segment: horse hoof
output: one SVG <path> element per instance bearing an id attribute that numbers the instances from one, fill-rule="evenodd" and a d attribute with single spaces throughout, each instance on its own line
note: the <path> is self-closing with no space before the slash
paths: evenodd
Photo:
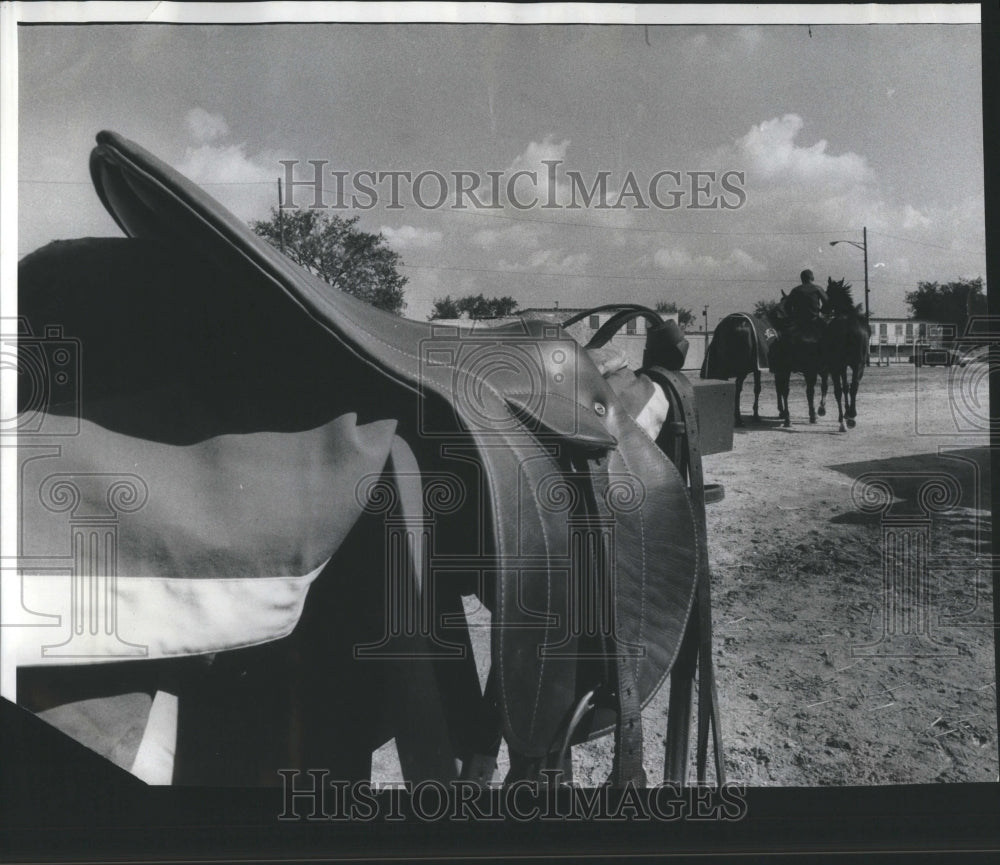
<path id="1" fill-rule="evenodd" d="M 782 425 L 785 429 L 790 427 L 790 422 L 789 420 L 785 420 Z"/>
<path id="2" fill-rule="evenodd" d="M 817 419 L 816 416 L 810 416 L 809 421 L 809 423 L 813 424 L 817 423 Z"/>
<path id="3" fill-rule="evenodd" d="M 853 429 L 856 425 L 856 421 L 853 419 L 849 418 L 848 420 L 847 418 L 847 425 L 848 427 Z"/>
<path id="4" fill-rule="evenodd" d="M 839 429 L 840 432 L 846 432 L 847 430 L 844 424 L 845 423 L 841 423 Z"/>
<path id="5" fill-rule="evenodd" d="M 820 406 L 817 412 L 819 416 L 825 416 L 826 412 L 825 407 L 821 406 Z"/>

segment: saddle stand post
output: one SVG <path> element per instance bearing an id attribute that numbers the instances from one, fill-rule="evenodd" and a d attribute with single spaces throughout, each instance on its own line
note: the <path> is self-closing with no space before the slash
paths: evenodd
<path id="1" fill-rule="evenodd" d="M 662 429 L 658 442 L 676 466 L 688 485 L 698 534 L 698 569 L 696 598 L 672 672 L 664 763 L 664 782 L 682 786 L 686 785 L 689 750 L 689 735 L 694 679 L 697 670 L 698 686 L 698 726 L 696 760 L 698 784 L 706 784 L 709 727 L 712 731 L 716 779 L 719 786 L 725 783 L 725 776 L 717 692 L 712 655 L 711 580 L 708 560 L 705 489 L 701 458 L 697 410 L 692 386 L 682 373 L 654 366 L 643 371 L 664 387 L 671 405 L 671 413 Z"/>

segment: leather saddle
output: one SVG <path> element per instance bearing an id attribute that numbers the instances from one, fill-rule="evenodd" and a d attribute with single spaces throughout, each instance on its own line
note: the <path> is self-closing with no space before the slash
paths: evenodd
<path id="1" fill-rule="evenodd" d="M 512 753 L 537 763 L 570 741 L 616 732 L 613 784 L 643 783 L 641 711 L 673 669 L 692 618 L 700 575 L 707 567 L 696 511 L 681 471 L 637 424 L 584 350 L 556 326 L 531 320 L 488 329 L 447 327 L 407 320 L 370 307 L 292 263 L 194 184 L 136 144 L 112 132 L 101 132 L 89 165 L 98 196 L 129 239 L 58 241 L 21 261 L 20 309 L 31 331 L 22 351 L 38 351 L 39 338 L 64 339 L 77 356 L 79 380 L 35 404 L 22 381 L 20 407 L 40 419 L 21 439 L 23 453 L 42 447 L 36 460 L 21 459 L 22 566 L 28 593 L 44 587 L 54 559 L 75 578 L 100 575 L 115 612 L 99 626 L 74 594 L 71 637 L 22 663 L 79 664 L 201 656 L 269 643 L 292 634 L 343 543 L 366 513 L 385 522 L 384 542 L 366 579 L 384 578 L 391 603 L 383 615 L 387 635 L 409 627 L 438 663 L 456 648 L 438 635 L 434 596 L 449 574 L 481 598 L 492 614 L 490 675 L 485 701 Z M 376 641 L 355 651 L 376 653 L 388 643 Z"/>

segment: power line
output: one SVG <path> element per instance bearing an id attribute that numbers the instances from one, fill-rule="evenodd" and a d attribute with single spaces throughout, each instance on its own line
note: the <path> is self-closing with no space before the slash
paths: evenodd
<path id="1" fill-rule="evenodd" d="M 465 209 L 442 209 L 428 211 L 440 215 L 470 215 L 526 223 L 535 223 L 587 228 L 611 231 L 627 231 L 644 233 L 713 236 L 815 236 L 848 231 L 851 229 L 831 229 L 819 231 L 797 232 L 767 231 L 693 231 L 659 228 L 646 228 L 634 226 L 610 226 L 606 224 L 529 218 Z"/>
<path id="2" fill-rule="evenodd" d="M 975 250 L 964 248 L 947 247 L 941 245 L 890 234 L 883 232 L 872 230 L 869 233 L 918 245 L 942 250 L 950 252 L 963 252 L 975 254 L 983 254 L 985 250 Z"/>
<path id="3" fill-rule="evenodd" d="M 665 274 L 661 276 L 610 274 L 593 274 L 573 272 L 560 272 L 528 271 L 457 266 L 399 263 L 397 267 L 415 269 L 472 272 L 477 273 L 493 273 L 511 276 L 538 277 L 553 277 L 631 281 L 678 282 L 698 282 L 781 285 L 789 281 L 787 277 L 761 278 L 719 278 L 711 276 L 695 277 L 678 277 Z M 911 282 L 897 282 L 886 280 L 879 280 L 878 285 L 895 285 L 910 286 Z"/>

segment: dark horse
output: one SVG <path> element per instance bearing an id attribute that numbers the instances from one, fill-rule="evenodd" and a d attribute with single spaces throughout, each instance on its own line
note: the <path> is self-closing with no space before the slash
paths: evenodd
<path id="1" fill-rule="evenodd" d="M 715 330 L 701 369 L 701 378 L 727 379 L 735 378 L 735 426 L 743 426 L 740 409 L 740 397 L 745 378 L 752 373 L 754 379 L 753 421 L 760 422 L 759 399 L 761 388 L 761 371 L 768 366 L 769 349 L 777 337 L 776 331 L 762 320 L 743 313 L 736 313 L 723 318 Z"/>
<path id="2" fill-rule="evenodd" d="M 838 417 L 841 433 L 855 426 L 857 392 L 869 355 L 870 329 L 861 310 L 860 304 L 855 305 L 851 294 L 851 286 L 840 280 L 836 282 L 829 278 L 827 291 L 829 302 L 827 310 L 833 316 L 822 336 L 820 346 L 823 367 L 820 411 L 823 415 L 828 375 L 833 378 L 834 392 L 838 407 Z M 848 386 L 847 371 L 850 367 L 851 379 Z"/>
<path id="3" fill-rule="evenodd" d="M 810 423 L 816 423 L 817 415 L 814 403 L 816 381 L 823 367 L 820 346 L 821 336 L 825 328 L 825 322 L 820 318 L 812 318 L 796 314 L 788 302 L 788 298 L 782 291 L 782 299 L 775 311 L 773 320 L 778 328 L 779 337 L 771 348 L 770 360 L 775 379 L 779 415 L 783 420 L 783 427 L 790 427 L 790 414 L 788 404 L 791 372 L 801 372 L 805 379 Z"/>

